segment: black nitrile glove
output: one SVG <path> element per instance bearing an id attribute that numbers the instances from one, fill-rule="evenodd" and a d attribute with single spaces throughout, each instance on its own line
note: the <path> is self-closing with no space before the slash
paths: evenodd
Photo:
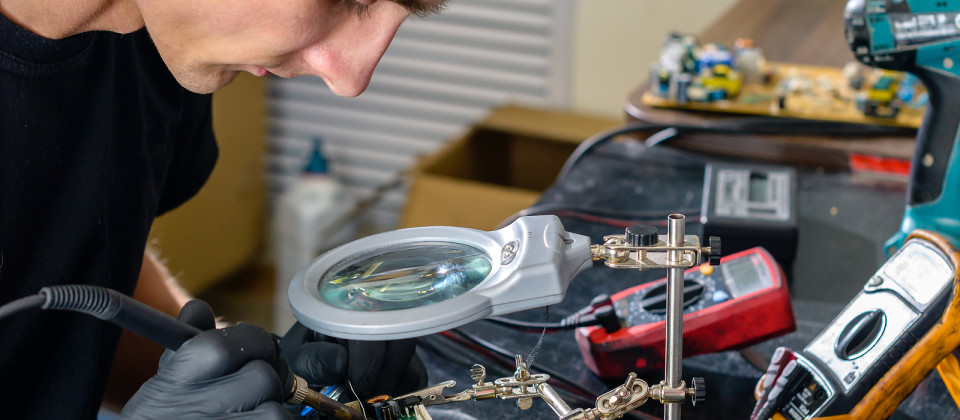
<path id="1" fill-rule="evenodd" d="M 307 328 L 298 322 L 287 333 L 280 341 L 280 346 L 290 368 L 296 374 L 307 380 L 311 388 L 317 389 L 323 386 L 342 384 L 348 379 L 361 399 L 379 395 L 397 396 L 423 388 L 427 383 L 426 369 L 415 353 L 416 341 L 411 339 L 385 342 L 345 340 L 326 337 Z M 348 387 L 343 394 L 347 400 L 354 400 Z"/>
<path id="2" fill-rule="evenodd" d="M 222 329 L 214 329 L 215 321 L 212 311 L 204 301 L 194 300 L 185 305 L 180 314 L 180 319 L 205 331 L 185 342 L 176 352 L 167 350 L 161 358 L 157 374 L 146 382 L 124 407 L 121 414 L 124 419 L 175 419 L 179 420 L 196 419 L 245 419 L 290 420 L 292 415 L 281 404 L 285 394 L 278 371 L 286 369 L 279 357 L 279 349 L 273 336 L 260 328 L 245 323 Z"/>

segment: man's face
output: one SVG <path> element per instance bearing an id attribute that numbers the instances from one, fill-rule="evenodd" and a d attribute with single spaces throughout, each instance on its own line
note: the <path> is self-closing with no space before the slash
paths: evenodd
<path id="1" fill-rule="evenodd" d="M 243 70 L 262 77 L 270 72 L 282 77 L 314 75 L 323 79 L 335 94 L 348 97 L 359 95 L 368 85 L 373 71 L 401 23 L 415 11 L 426 11 L 438 7 L 444 0 L 145 0 L 136 0 L 148 30 L 166 64 L 181 85 L 196 93 L 210 93 L 228 84 Z"/>

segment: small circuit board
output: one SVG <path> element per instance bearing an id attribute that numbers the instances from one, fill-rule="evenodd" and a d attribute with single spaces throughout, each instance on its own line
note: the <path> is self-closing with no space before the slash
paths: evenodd
<path id="1" fill-rule="evenodd" d="M 920 125 L 928 98 L 926 90 L 917 78 L 907 73 L 869 68 L 854 61 L 842 68 L 786 63 L 766 62 L 761 52 L 750 40 L 739 39 L 732 50 L 721 44 L 700 45 L 694 36 L 671 34 L 664 45 L 659 60 L 650 67 L 650 87 L 642 99 L 643 104 L 652 107 L 782 117 L 916 128 Z"/>

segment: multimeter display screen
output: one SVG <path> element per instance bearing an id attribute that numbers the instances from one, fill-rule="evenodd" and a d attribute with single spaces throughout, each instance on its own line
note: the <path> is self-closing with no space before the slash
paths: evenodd
<path id="1" fill-rule="evenodd" d="M 918 242 L 914 242 L 907 245 L 898 256 L 887 263 L 882 272 L 888 279 L 897 283 L 919 303 L 925 305 L 933 301 L 946 284 L 950 283 L 953 279 L 953 271 L 943 257 L 928 246 Z"/>
<path id="2" fill-rule="evenodd" d="M 763 203 L 769 201 L 768 195 L 769 185 L 767 177 L 764 174 L 752 173 L 749 178 L 748 201 L 751 202 L 759 202 Z"/>
<path id="3" fill-rule="evenodd" d="M 485 280 L 492 270 L 491 258 L 483 251 L 467 245 L 445 242 L 425 242 L 398 246 L 385 253 L 377 252 L 349 260 L 334 267 L 322 276 L 319 285 L 319 294 L 325 301 L 339 308 L 358 311 L 387 311 L 419 307 L 450 299 L 465 293 Z"/>
<path id="4" fill-rule="evenodd" d="M 765 281 L 760 272 L 762 262 L 755 257 L 736 259 L 725 263 L 720 267 L 724 272 L 727 284 L 730 289 L 733 296 L 743 296 L 770 286 L 769 281 Z"/>

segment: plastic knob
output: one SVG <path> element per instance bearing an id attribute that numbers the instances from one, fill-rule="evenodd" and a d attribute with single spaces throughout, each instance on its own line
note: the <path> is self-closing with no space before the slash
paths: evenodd
<path id="1" fill-rule="evenodd" d="M 604 306 L 595 310 L 593 314 L 607 333 L 613 333 L 622 328 L 620 320 L 612 306 Z"/>
<path id="2" fill-rule="evenodd" d="M 721 246 L 721 241 L 720 237 L 716 236 L 710 236 L 709 239 L 710 252 L 709 259 L 709 265 L 714 266 L 719 265 L 721 260 L 722 255 Z"/>
<path id="3" fill-rule="evenodd" d="M 706 391 L 705 380 L 701 377 L 694 377 L 691 384 L 694 392 L 691 396 L 692 403 L 695 407 L 698 402 L 705 402 Z"/>
<path id="4" fill-rule="evenodd" d="M 654 246 L 658 241 L 658 230 L 656 227 L 648 225 L 633 225 L 626 228 L 625 239 L 628 244 L 632 246 Z"/>

